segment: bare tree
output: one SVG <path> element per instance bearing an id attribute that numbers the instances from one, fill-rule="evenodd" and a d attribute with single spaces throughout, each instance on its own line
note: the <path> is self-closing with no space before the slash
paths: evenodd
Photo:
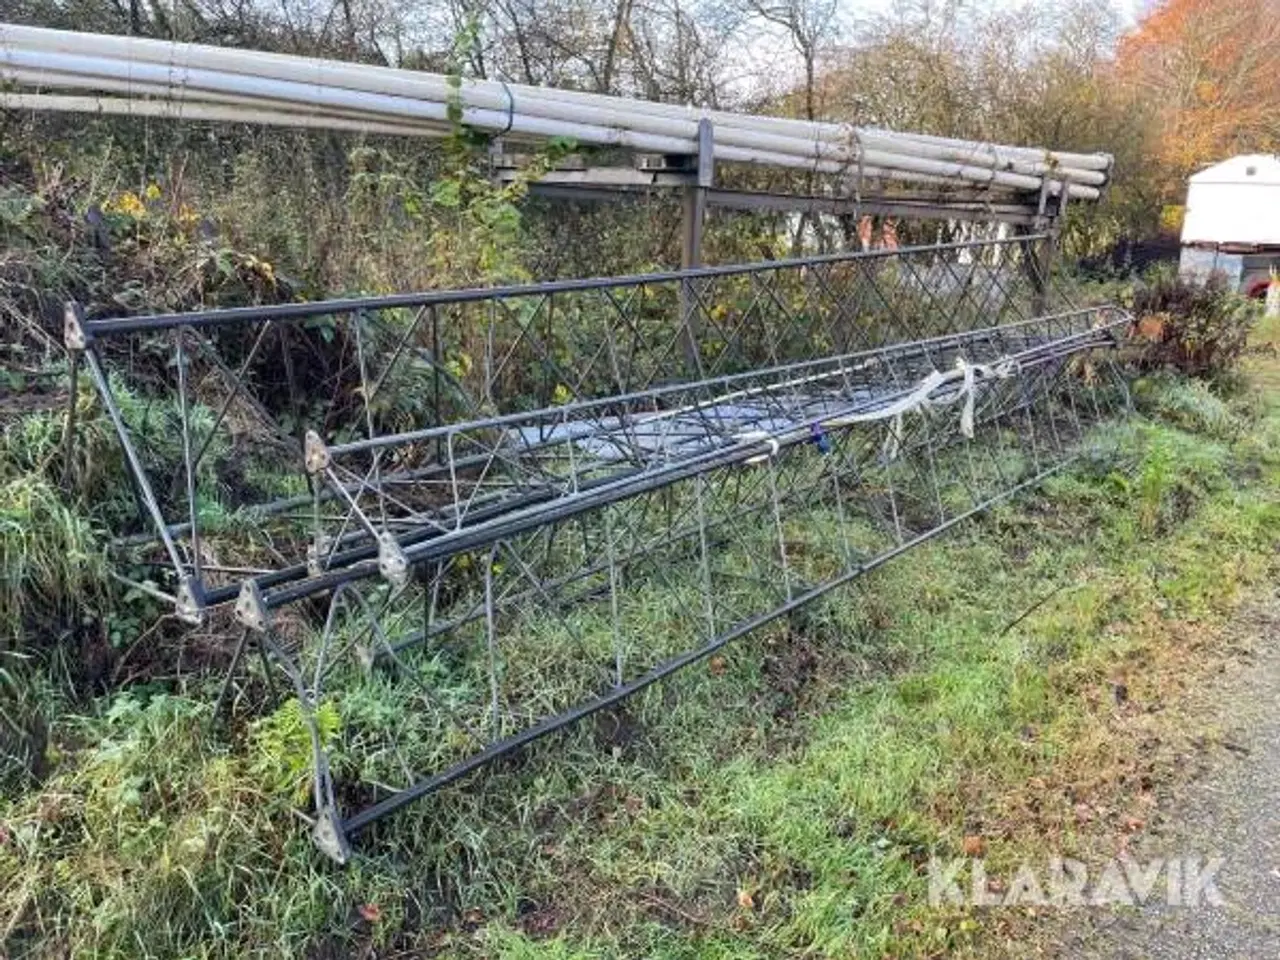
<path id="1" fill-rule="evenodd" d="M 784 30 L 790 42 L 801 59 L 804 77 L 803 94 L 804 115 L 808 119 L 816 119 L 818 115 L 818 74 L 820 57 L 835 44 L 839 33 L 837 0 L 747 0 L 749 9 L 764 22 Z"/>

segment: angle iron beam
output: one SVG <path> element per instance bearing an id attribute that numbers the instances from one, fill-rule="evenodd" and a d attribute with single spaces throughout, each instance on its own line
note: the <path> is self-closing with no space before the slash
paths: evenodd
<path id="1" fill-rule="evenodd" d="M 801 213 L 805 212 L 835 215 L 858 215 L 869 214 L 919 220 L 960 220 L 1033 226 L 1045 223 L 1035 203 L 1007 202 L 1010 198 L 995 200 L 937 198 L 926 200 L 864 194 L 861 201 L 845 198 L 716 189 L 707 189 L 706 204 L 729 209 L 758 212 Z M 685 177 L 675 184 L 633 184 L 628 186 L 587 179 L 555 179 L 536 182 L 529 187 L 534 194 L 550 199 L 581 202 L 611 202 L 648 195 L 653 189 L 667 186 L 689 188 L 689 178 Z"/>
<path id="2" fill-rule="evenodd" d="M 194 329 L 221 326 L 247 321 L 297 321 L 320 316 L 413 307 L 453 304 L 588 291 L 674 283 L 688 279 L 705 279 L 870 260 L 898 258 L 918 254 L 934 254 L 982 248 L 1013 247 L 1047 236 L 1041 233 L 1014 237 L 845 252 L 718 266 L 706 266 L 684 270 L 490 287 L 429 291 L 372 297 L 341 299 L 99 319 L 84 321 L 84 332 L 88 338 L 163 330 L 185 325 Z"/>

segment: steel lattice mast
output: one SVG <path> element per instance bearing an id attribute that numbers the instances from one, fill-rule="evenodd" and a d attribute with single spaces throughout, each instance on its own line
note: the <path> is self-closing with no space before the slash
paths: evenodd
<path id="1" fill-rule="evenodd" d="M 168 575 L 167 596 L 192 620 L 233 605 L 243 630 L 224 696 L 246 650 L 257 647 L 287 676 L 312 734 L 316 841 L 331 857 L 345 859 L 350 838 L 387 815 L 498 758 L 631 696 L 754 630 L 775 622 L 1058 470 L 1080 450 L 1092 426 L 1125 412 L 1129 396 L 1112 358 L 1131 322 L 1123 310 L 1070 305 L 1042 271 L 1033 236 L 1011 241 L 921 247 L 627 277 L 143 317 L 89 318 L 70 308 L 66 341 L 90 375 L 113 422 L 139 497 L 142 528 L 122 532 L 120 548 Z M 397 724 L 358 714 L 343 719 L 348 745 L 361 759 L 337 769 L 316 725 L 320 705 L 347 695 L 395 700 Z M 174 395 L 176 449 L 130 417 L 119 393 L 135 380 L 167 380 Z M 309 384 L 283 387 L 272 373 L 293 341 L 324 330 L 330 344 L 315 355 L 341 358 Z M 168 362 L 134 348 L 142 339 L 170 347 Z M 207 545 L 246 550 L 215 565 Z"/>

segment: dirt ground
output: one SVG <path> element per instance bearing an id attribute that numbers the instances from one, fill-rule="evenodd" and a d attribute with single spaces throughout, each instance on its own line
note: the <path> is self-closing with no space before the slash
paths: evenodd
<path id="1" fill-rule="evenodd" d="M 1167 866 L 1149 896 L 1132 906 L 1123 905 L 1047 911 L 1012 937 L 1022 945 L 1005 944 L 1023 955 L 1116 960 L 1225 960 L 1280 957 L 1280 598 L 1244 610 L 1232 625 L 1233 643 L 1216 676 L 1200 685 L 1187 701 L 1174 708 L 1164 722 L 1183 737 L 1189 750 L 1176 758 L 1171 777 L 1158 788 L 1154 813 L 1129 846 L 1134 862 L 1146 865 L 1195 857 L 1201 871 L 1208 871 L 1223 902 L 1214 906 L 1205 886 L 1196 905 L 1169 903 Z"/>

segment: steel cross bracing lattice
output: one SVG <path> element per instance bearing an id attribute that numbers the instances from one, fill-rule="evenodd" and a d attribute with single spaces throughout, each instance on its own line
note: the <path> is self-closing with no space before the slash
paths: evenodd
<path id="1" fill-rule="evenodd" d="M 69 322 L 69 344 L 84 344 L 90 374 L 101 388 L 134 385 L 179 398 L 178 409 L 144 411 L 141 424 L 128 424 L 112 389 L 106 389 L 126 446 L 146 475 L 189 473 L 192 479 L 150 491 L 139 519 L 163 538 L 178 581 L 216 590 L 215 604 L 235 594 L 224 578 L 198 576 L 199 551 L 190 550 L 203 522 L 192 507 L 213 484 L 220 507 L 264 512 L 296 510 L 290 489 L 273 474 L 299 475 L 301 435 L 310 428 L 329 441 L 383 436 L 426 423 L 437 425 L 540 409 L 574 400 L 634 394 L 657 387 L 831 356 L 1043 315 L 1055 304 L 1026 249 L 1047 238 L 1029 237 L 1013 241 L 878 252 L 647 276 L 163 316 Z M 152 440 L 162 415 L 169 430 L 190 438 L 192 470 L 178 452 Z M 206 408 L 187 414 L 180 405 L 189 392 L 207 397 Z M 249 482 L 227 483 L 229 463 Z"/>
<path id="2" fill-rule="evenodd" d="M 118 434 L 147 529 L 122 530 L 121 544 L 141 563 L 169 569 L 175 608 L 192 621 L 232 601 L 245 630 L 235 659 L 254 641 L 289 678 L 312 733 L 316 840 L 331 857 L 345 859 L 349 838 L 386 814 L 549 732 L 617 702 L 755 628 L 779 618 L 1061 467 L 1091 425 L 1128 409 L 1124 383 L 1108 354 L 1131 323 L 1122 310 L 1067 305 L 1021 239 L 1003 242 L 944 245 L 642 276 L 97 321 L 69 310 L 67 343 L 82 357 Z M 322 739 L 315 714 L 324 702 L 338 702 L 343 742 L 335 750 Z M 376 695 L 389 709 L 361 710 Z"/>

